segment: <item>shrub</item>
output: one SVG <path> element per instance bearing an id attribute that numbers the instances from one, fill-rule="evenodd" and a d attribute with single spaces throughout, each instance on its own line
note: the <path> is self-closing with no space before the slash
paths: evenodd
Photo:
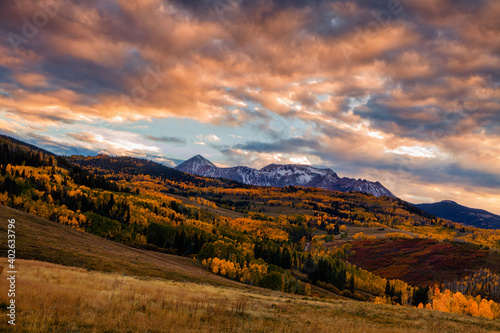
<path id="1" fill-rule="evenodd" d="M 261 280 L 261 285 L 262 287 L 280 291 L 284 290 L 283 289 L 284 283 L 284 279 L 283 274 L 280 273 L 276 271 L 272 271 L 264 277 L 262 281 Z"/>
<path id="2" fill-rule="evenodd" d="M 354 292 L 352 296 L 353 296 L 354 299 L 362 301 L 366 301 L 367 299 L 366 297 L 358 292 Z"/>

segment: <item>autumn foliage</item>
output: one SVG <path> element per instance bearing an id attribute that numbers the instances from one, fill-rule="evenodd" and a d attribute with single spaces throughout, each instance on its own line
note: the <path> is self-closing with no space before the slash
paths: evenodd
<path id="1" fill-rule="evenodd" d="M 443 292 L 440 291 L 438 287 L 433 290 L 432 302 L 425 305 L 425 308 L 445 312 L 450 312 L 474 316 L 479 316 L 491 319 L 496 319 L 500 318 L 500 305 L 491 300 L 482 299 L 480 296 L 475 297 L 469 296 L 465 296 L 459 292 L 454 293 L 447 289 Z M 419 307 L 423 307 L 423 305 L 419 305 Z"/>
<path id="2" fill-rule="evenodd" d="M 332 192 L 320 189 L 295 187 L 275 188 L 242 185 L 232 181 L 193 176 L 145 160 L 107 156 L 63 158 L 0 138 L 0 203 L 74 228 L 129 245 L 193 258 L 208 271 L 244 283 L 282 291 L 307 295 L 311 293 L 311 284 L 336 293 L 362 300 L 371 299 L 391 304 L 412 305 L 421 298 L 432 309 L 495 318 L 499 317 L 497 304 L 484 298 L 498 297 L 498 276 L 489 271 L 478 271 L 490 255 L 484 246 L 499 247 L 500 232 L 459 227 L 454 223 L 431 216 L 399 199 L 355 193 Z M 361 231 L 347 238 L 347 226 L 383 228 L 389 227 L 412 232 L 416 237 L 400 232 L 387 233 L 385 239 L 377 240 Z M 444 275 L 434 276 L 431 268 L 440 266 L 453 272 L 473 262 L 476 273 L 469 276 L 457 275 L 452 284 Z M 451 283 L 443 294 L 436 288 L 430 298 L 420 286 L 436 283 Z M 451 243 L 460 238 L 464 243 Z"/>

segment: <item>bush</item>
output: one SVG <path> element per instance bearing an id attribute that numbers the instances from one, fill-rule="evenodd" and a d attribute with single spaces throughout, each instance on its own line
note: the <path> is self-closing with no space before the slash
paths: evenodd
<path id="1" fill-rule="evenodd" d="M 392 239 L 412 239 L 413 237 L 405 233 L 399 232 L 392 232 L 394 233 L 389 233 L 385 234 L 385 238 Z"/>
<path id="2" fill-rule="evenodd" d="M 318 281 L 317 284 L 319 287 L 327 290 L 337 294 L 341 294 L 341 291 L 336 287 L 331 284 Z"/>
<path id="3" fill-rule="evenodd" d="M 354 299 L 362 301 L 366 301 L 367 299 L 366 297 L 358 292 L 354 292 L 354 294 L 352 295 Z"/>
<path id="4" fill-rule="evenodd" d="M 284 283 L 284 279 L 283 274 L 280 273 L 276 271 L 271 272 L 265 276 L 261 282 L 262 287 L 280 291 L 283 291 Z"/>

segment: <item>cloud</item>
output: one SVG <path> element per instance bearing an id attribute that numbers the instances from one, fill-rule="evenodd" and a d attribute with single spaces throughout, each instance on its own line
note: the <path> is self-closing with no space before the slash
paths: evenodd
<path id="1" fill-rule="evenodd" d="M 169 143 L 176 144 L 186 144 L 187 142 L 187 140 L 181 138 L 173 137 L 162 136 L 158 137 L 150 135 L 145 135 L 144 137 L 149 140 L 159 142 Z"/>
<path id="2" fill-rule="evenodd" d="M 218 137 L 218 136 L 214 134 L 211 134 L 206 136 L 206 139 L 211 142 L 218 142 L 222 140 Z"/>
<path id="3" fill-rule="evenodd" d="M 397 154 L 404 154 L 417 157 L 427 157 L 429 158 L 436 157 L 438 153 L 437 149 L 433 147 L 428 147 L 414 146 L 410 147 L 406 146 L 401 146 L 396 149 L 392 150 L 388 150 L 385 152 L 389 152 Z"/>
<path id="4" fill-rule="evenodd" d="M 306 156 L 301 156 L 303 157 L 293 157 L 289 158 L 289 161 L 293 164 L 311 165 L 311 163 L 307 158 Z"/>
<path id="5" fill-rule="evenodd" d="M 284 139 L 274 142 L 263 142 L 249 141 L 243 144 L 238 144 L 234 146 L 235 149 L 239 149 L 247 151 L 262 152 L 293 152 L 298 150 L 302 148 L 311 148 L 313 149 L 319 147 L 319 145 L 316 141 L 312 141 L 301 138 L 293 138 L 289 139 Z"/>
<path id="6" fill-rule="evenodd" d="M 218 136 L 214 134 L 202 135 L 201 134 L 196 136 L 197 140 L 196 142 L 195 140 L 195 144 L 202 145 L 207 145 L 207 143 L 206 141 L 212 145 L 216 144 L 216 143 L 221 141 L 221 140 Z"/>
<path id="7" fill-rule="evenodd" d="M 39 1 L 27 0 L 23 2 L 0 1 L 0 32 L 3 37 L 13 33 L 25 39 L 15 48 L 7 37 L 0 40 L 0 127 L 6 131 L 40 135 L 39 140 L 60 150 L 91 149 L 158 157 L 163 152 L 182 147 L 186 151 L 201 150 L 219 154 L 223 164 L 262 164 L 275 160 L 279 153 L 285 159 L 306 157 L 312 164 L 327 165 L 354 177 L 368 172 L 375 180 L 399 170 L 402 164 L 412 166 L 412 172 L 405 175 L 420 198 L 427 197 L 418 187 L 429 189 L 431 181 L 442 188 L 461 181 L 463 188 L 476 185 L 489 194 L 500 169 L 500 51 L 500 3 L 494 0 L 443 0 L 401 1 L 401 8 L 392 8 L 389 1 L 338 0 L 334 1 L 278 0 L 268 1 L 221 1 L 228 6 L 215 7 L 216 1 L 149 0 L 138 2 L 119 0 L 58 2 L 57 12 L 29 38 L 23 35 L 27 19 L 44 10 Z M 126 124 L 159 119 L 190 119 L 194 124 L 183 133 L 144 132 L 130 128 L 115 132 L 100 131 L 101 123 Z M 209 131 L 200 131 L 201 126 L 212 126 Z M 65 131 L 71 143 L 62 141 Z M 75 129 L 84 123 L 86 131 Z"/>

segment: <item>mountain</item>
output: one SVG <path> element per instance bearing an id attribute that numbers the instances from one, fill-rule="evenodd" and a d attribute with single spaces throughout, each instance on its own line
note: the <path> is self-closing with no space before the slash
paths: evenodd
<path id="1" fill-rule="evenodd" d="M 321 169 L 306 165 L 298 165 L 294 164 L 284 165 L 271 164 L 259 170 L 244 166 L 238 166 L 226 168 L 222 168 L 218 167 L 201 155 L 197 155 L 177 166 L 176 169 L 185 172 L 206 177 L 223 178 L 231 179 L 246 184 L 261 186 L 271 186 L 275 187 L 294 186 L 316 187 L 336 191 L 349 192 L 354 191 L 372 194 L 377 197 L 384 196 L 395 197 L 391 192 L 378 182 L 373 182 L 362 179 L 341 178 L 333 171 L 329 169 Z"/>
<path id="2" fill-rule="evenodd" d="M 480 228 L 493 229 L 500 229 L 500 216 L 481 209 L 476 209 L 467 207 L 450 200 L 446 200 L 436 203 L 430 203 L 416 204 L 416 206 L 424 211 L 434 215 L 438 217 L 450 220 L 454 222 L 460 223 Z"/>

